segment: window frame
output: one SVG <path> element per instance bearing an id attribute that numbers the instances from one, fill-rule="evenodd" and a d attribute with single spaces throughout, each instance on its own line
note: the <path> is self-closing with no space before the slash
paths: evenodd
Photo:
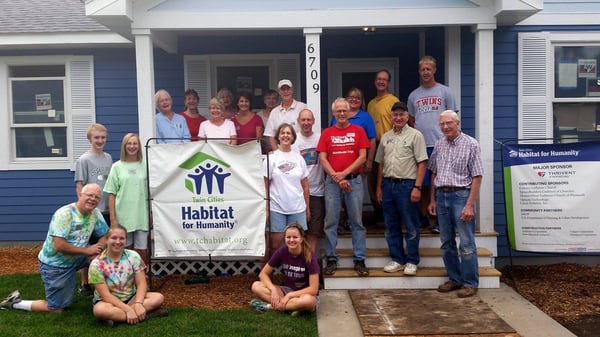
<path id="1" fill-rule="evenodd" d="M 555 97 L 555 47 L 582 47 L 589 46 L 600 47 L 600 33 L 594 32 L 539 32 L 535 33 L 518 33 L 518 138 L 521 143 L 537 143 L 546 138 L 546 143 L 552 143 L 554 138 L 553 111 L 553 104 L 568 103 L 600 103 L 600 97 Z"/>
<path id="2" fill-rule="evenodd" d="M 86 135 L 87 127 L 95 121 L 94 81 L 93 56 L 57 55 L 51 56 L 34 56 L 0 57 L 0 97 L 5 97 L 4 104 L 0 104 L 0 170 L 44 170 L 73 169 L 75 160 L 90 147 Z M 63 81 L 64 94 L 64 123 L 67 128 L 66 135 L 67 143 L 66 156 L 56 157 L 38 157 L 16 158 L 16 142 L 12 117 L 12 107 L 10 66 L 27 66 L 29 65 L 65 65 L 65 73 Z M 41 78 L 56 78 L 56 76 L 42 77 Z"/>

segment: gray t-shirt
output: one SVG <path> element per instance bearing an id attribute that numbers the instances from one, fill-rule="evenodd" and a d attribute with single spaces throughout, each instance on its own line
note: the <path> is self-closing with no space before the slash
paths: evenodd
<path id="1" fill-rule="evenodd" d="M 74 180 L 75 182 L 80 181 L 85 185 L 91 183 L 97 183 L 103 190 L 111 168 L 113 163 L 111 155 L 105 152 L 101 155 L 97 155 L 90 151 L 86 151 L 76 162 Z M 103 213 L 108 209 L 107 204 L 108 194 L 103 191 L 101 200 L 96 208 Z"/>
<path id="2" fill-rule="evenodd" d="M 442 112 L 446 110 L 456 110 L 456 106 L 454 98 L 451 91 L 447 86 L 438 83 L 430 88 L 425 88 L 421 86 L 412 91 L 408 98 L 407 105 L 409 114 L 415 118 L 415 129 L 419 130 L 424 136 L 427 147 L 433 147 L 436 141 L 442 137 L 443 135 L 439 126 L 439 117 Z"/>

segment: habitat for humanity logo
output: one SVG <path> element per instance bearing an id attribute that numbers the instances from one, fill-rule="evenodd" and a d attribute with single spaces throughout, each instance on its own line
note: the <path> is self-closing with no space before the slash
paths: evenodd
<path id="1" fill-rule="evenodd" d="M 230 166 L 228 163 L 224 162 L 219 159 L 204 153 L 198 152 L 180 165 L 179 167 L 190 171 L 187 175 L 188 178 L 185 179 L 185 188 L 196 195 L 200 195 L 203 191 L 203 187 L 205 187 L 205 193 L 209 194 L 213 194 L 214 184 L 215 182 L 218 189 L 218 193 L 223 194 L 224 192 L 225 179 L 231 175 L 229 171 Z"/>

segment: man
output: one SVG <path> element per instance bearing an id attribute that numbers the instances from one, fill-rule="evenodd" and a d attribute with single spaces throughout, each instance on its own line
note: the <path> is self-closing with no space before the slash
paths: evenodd
<path id="1" fill-rule="evenodd" d="M 437 125 L 440 114 L 446 110 L 456 110 L 455 100 L 451 91 L 448 87 L 437 82 L 435 78 L 436 68 L 436 60 L 430 56 L 423 56 L 419 62 L 419 72 L 421 85 L 409 94 L 407 103 L 410 116 L 409 124 L 421 132 L 425 138 L 428 156 L 431 156 L 435 142 L 443 136 L 442 133 Z M 424 182 L 423 192 L 423 196 L 421 204 L 421 213 L 423 216 L 423 227 L 426 228 L 430 225 L 427 216 L 427 207 L 429 203 L 429 190 L 430 172 L 427 172 Z M 439 232 L 437 225 L 431 229 L 435 232 Z"/>
<path id="2" fill-rule="evenodd" d="M 444 136 L 436 142 L 428 167 L 432 171 L 431 190 L 431 200 L 429 206 L 429 213 L 437 216 L 440 227 L 440 235 L 442 256 L 449 277 L 448 281 L 438 287 L 439 292 L 448 292 L 458 289 L 458 297 L 470 297 L 477 293 L 479 280 L 477 254 L 477 250 L 475 242 L 475 203 L 478 196 L 482 180 L 483 170 L 479 144 L 475 139 L 461 132 L 459 119 L 457 113 L 452 110 L 446 110 L 439 116 L 439 124 Z M 456 243 L 456 232 L 458 232 L 460 241 L 458 252 Z"/>
<path id="3" fill-rule="evenodd" d="M 374 84 L 377 92 L 375 99 L 374 97 L 368 104 L 367 109 L 375 124 L 376 134 L 376 146 L 379 146 L 380 139 L 384 134 L 392 128 L 392 124 L 390 116 L 392 105 L 400 100 L 389 92 L 391 80 L 391 73 L 386 70 L 381 70 L 376 73 Z M 383 219 L 382 206 L 378 204 L 376 196 L 377 175 L 378 169 L 376 162 L 372 164 L 367 162 L 367 166 L 373 166 L 367 179 L 370 198 L 374 207 L 375 219 L 375 223 L 379 222 Z"/>
<path id="4" fill-rule="evenodd" d="M 79 157 L 76 163 L 75 168 L 74 178 L 76 186 L 76 195 L 79 196 L 84 185 L 92 183 L 97 184 L 103 189 L 109 175 L 113 162 L 111 155 L 103 151 L 107 141 L 107 130 L 105 126 L 96 123 L 89 126 L 87 130 L 87 138 L 91 145 L 90 149 Z M 84 296 L 92 296 L 94 291 L 88 283 L 88 270 L 85 268 L 80 271 L 80 278 L 81 284 L 79 290 L 80 294 Z M 108 208 L 108 193 L 102 193 L 102 198 L 98 204 L 97 208 L 102 214 L 109 227 L 110 225 L 110 216 Z M 98 238 L 92 237 L 92 243 L 96 243 Z"/>
<path id="5" fill-rule="evenodd" d="M 83 187 L 76 202 L 63 206 L 55 212 L 50 223 L 46 239 L 38 256 L 40 262 L 39 269 L 45 289 L 46 300 L 22 300 L 18 290 L 14 291 L 4 300 L 0 304 L 0 309 L 17 309 L 29 311 L 52 312 L 60 313 L 73 302 L 76 283 L 76 271 L 88 265 L 88 261 L 101 252 L 105 242 L 104 236 L 108 232 L 108 227 L 101 214 L 96 208 L 101 198 L 102 190 L 98 184 L 88 184 Z M 98 243 L 89 246 L 89 240 L 92 235 L 101 238 Z"/>
<path id="6" fill-rule="evenodd" d="M 385 235 L 392 260 L 384 268 L 385 273 L 403 271 L 404 275 L 416 275 L 419 259 L 419 204 L 421 197 L 421 190 L 426 169 L 427 156 L 424 138 L 420 132 L 410 127 L 407 123 L 409 118 L 406 103 L 398 102 L 393 105 L 391 116 L 393 128 L 382 136 L 375 160 L 379 164 L 376 196 L 384 211 Z M 402 230 L 402 222 L 406 228 L 406 254 L 404 250 L 404 240 Z"/>
<path id="7" fill-rule="evenodd" d="M 298 115 L 300 111 L 307 108 L 306 104 L 295 100 L 293 86 L 291 81 L 287 79 L 281 79 L 278 84 L 278 91 L 281 98 L 281 104 L 276 107 L 272 110 L 265 127 L 264 136 L 269 137 L 269 141 L 271 145 L 271 150 L 273 151 L 277 149 L 277 144 L 275 139 L 277 128 L 283 123 L 288 123 L 293 126 L 296 132 L 299 133 L 300 131 L 297 121 Z"/>
<path id="8" fill-rule="evenodd" d="M 319 160 L 319 155 L 316 150 L 320 135 L 313 132 L 312 128 L 315 122 L 314 116 L 311 110 L 305 109 L 299 113 L 297 121 L 300 128 L 300 132 L 296 140 L 292 146 L 292 149 L 298 151 L 305 160 L 308 171 L 309 194 L 310 194 L 309 200 L 310 218 L 308 222 L 307 239 L 313 253 L 317 254 L 317 246 L 318 236 L 323 233 L 323 221 L 325 212 L 324 191 L 324 185 L 325 181 L 323 168 Z"/>
<path id="9" fill-rule="evenodd" d="M 326 211 L 324 229 L 326 237 L 326 247 L 327 265 L 324 272 L 325 275 L 333 275 L 336 271 L 339 257 L 336 253 L 337 233 L 342 198 L 345 203 L 349 221 L 351 225 L 354 261 L 354 268 L 359 276 L 368 276 L 369 272 L 365 264 L 366 254 L 366 230 L 362 223 L 363 188 L 360 170 L 366 159 L 366 152 L 370 145 L 364 130 L 359 126 L 349 123 L 347 113 L 350 107 L 348 101 L 343 98 L 337 98 L 332 105 L 332 111 L 336 119 L 336 124 L 324 130 L 319 140 L 317 148 L 319 159 L 327 176 L 324 189 Z"/>

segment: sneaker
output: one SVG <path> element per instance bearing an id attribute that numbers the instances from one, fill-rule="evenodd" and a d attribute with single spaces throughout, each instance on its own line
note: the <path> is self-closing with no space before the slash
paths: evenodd
<path id="1" fill-rule="evenodd" d="M 355 261 L 354 266 L 354 268 L 358 275 L 359 276 L 363 277 L 364 276 L 369 276 L 369 271 L 366 266 L 364 260 L 362 261 Z"/>
<path id="2" fill-rule="evenodd" d="M 94 291 L 90 285 L 86 283 L 86 284 L 81 285 L 79 289 L 79 292 L 82 296 L 87 297 L 92 296 L 94 293 Z"/>
<path id="3" fill-rule="evenodd" d="M 17 303 L 21 302 L 21 296 L 19 291 L 17 290 L 16 290 L 11 293 L 1 302 L 0 303 L 0 309 L 4 310 L 8 309 L 12 309 L 14 304 Z"/>
<path id="4" fill-rule="evenodd" d="M 417 265 L 411 263 L 407 263 L 405 266 L 403 273 L 405 275 L 412 276 L 416 275 L 417 271 Z"/>
<path id="5" fill-rule="evenodd" d="M 464 286 L 457 292 L 457 296 L 460 298 L 465 298 L 470 297 L 476 294 L 478 290 L 477 288 L 473 288 L 468 286 Z"/>
<path id="6" fill-rule="evenodd" d="M 337 266 L 337 261 L 333 260 L 329 260 L 328 259 L 327 264 L 324 270 L 324 275 L 334 275 L 337 269 L 338 265 Z"/>
<path id="7" fill-rule="evenodd" d="M 393 261 L 388 262 L 386 266 L 384 266 L 383 270 L 388 273 L 399 272 L 397 271 L 402 271 L 405 269 L 405 265 L 392 260 Z"/>
<path id="8" fill-rule="evenodd" d="M 257 311 L 263 312 L 269 309 L 270 309 L 270 304 L 258 298 L 255 298 L 251 300 L 250 305 Z"/>
<path id="9" fill-rule="evenodd" d="M 146 319 L 161 317 L 165 317 L 168 316 L 168 311 L 166 308 L 160 307 L 146 314 L 145 320 Z"/>
<path id="10" fill-rule="evenodd" d="M 113 327 L 115 323 L 114 322 L 113 320 L 102 320 L 101 322 L 104 326 L 109 327 Z"/>
<path id="11" fill-rule="evenodd" d="M 300 317 L 303 313 L 303 311 L 297 310 L 293 311 L 291 313 L 292 318 L 293 317 Z"/>
<path id="12" fill-rule="evenodd" d="M 461 285 L 458 284 L 450 280 L 448 281 L 438 287 L 437 290 L 439 292 L 450 292 L 461 288 Z"/>
<path id="13" fill-rule="evenodd" d="M 436 223 L 431 229 L 432 232 L 438 234 L 440 233 L 439 224 Z"/>

